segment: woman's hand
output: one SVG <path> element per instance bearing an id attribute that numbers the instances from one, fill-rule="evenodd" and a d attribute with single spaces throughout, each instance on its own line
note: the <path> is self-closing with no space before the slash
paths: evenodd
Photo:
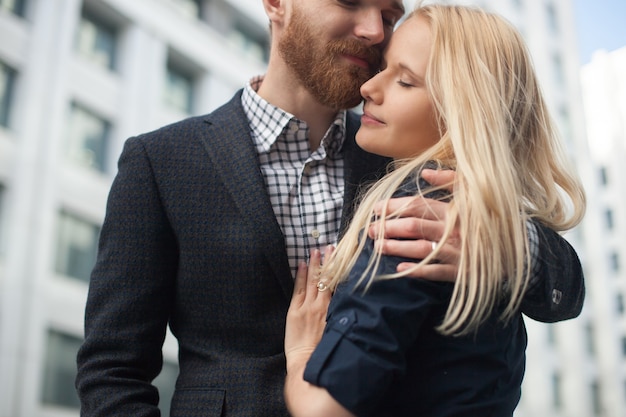
<path id="1" fill-rule="evenodd" d="M 321 261 L 321 255 L 320 250 L 316 249 L 311 252 L 308 268 L 305 262 L 300 264 L 296 275 L 291 303 L 287 315 L 285 335 L 285 351 L 288 372 L 291 365 L 302 365 L 302 370 L 320 340 L 325 326 L 327 309 L 331 298 L 331 292 L 325 285 L 324 279 L 320 279 Z M 325 256 L 330 255 L 335 248 L 328 246 Z"/>
<path id="2" fill-rule="evenodd" d="M 320 277 L 319 273 L 321 266 L 321 254 L 319 250 L 314 250 L 311 254 L 308 268 L 305 262 L 300 264 L 297 273 L 291 302 L 287 315 L 285 338 L 285 351 L 287 367 L 287 374 L 285 382 L 285 399 L 288 410 L 293 417 L 355 417 L 332 397 L 326 389 L 309 383 L 303 379 L 304 369 L 312 353 L 321 339 L 325 327 L 327 310 L 331 297 L 330 289 L 325 286 L 324 277 Z M 325 256 L 330 255 L 335 248 L 328 246 Z"/>
<path id="3" fill-rule="evenodd" d="M 387 205 L 388 212 L 392 212 L 404 207 L 400 218 L 385 221 L 384 238 L 377 240 L 379 224 L 374 222 L 368 232 L 369 237 L 376 240 L 376 248 L 386 255 L 422 259 L 427 256 L 437 247 L 436 263 L 425 265 L 411 272 L 408 276 L 440 281 L 455 281 L 458 269 L 461 241 L 456 227 L 444 246 L 438 243 L 444 235 L 446 215 L 448 203 L 421 197 L 405 197 L 390 200 Z M 455 172 L 451 170 L 438 170 L 424 169 L 421 176 L 432 185 L 446 186 L 451 193 L 455 177 Z M 397 268 L 398 272 L 414 267 L 415 263 L 404 262 L 399 264 Z M 375 208 L 375 214 L 379 215 L 383 208 L 383 203 L 379 203 Z"/>

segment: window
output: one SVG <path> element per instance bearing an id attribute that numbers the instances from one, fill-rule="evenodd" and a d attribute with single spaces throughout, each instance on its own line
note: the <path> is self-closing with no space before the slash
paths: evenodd
<path id="1" fill-rule="evenodd" d="M 70 110 L 67 152 L 68 157 L 72 163 L 101 172 L 105 172 L 106 168 L 108 148 L 111 128 L 110 123 L 74 102 Z"/>
<path id="2" fill-rule="evenodd" d="M 619 254 L 616 252 L 612 252 L 610 255 L 610 266 L 612 271 L 615 272 L 619 272 L 620 270 L 620 261 Z"/>
<path id="3" fill-rule="evenodd" d="M 116 62 L 115 62 L 117 38 L 117 32 L 113 25 L 108 24 L 85 12 L 83 12 L 78 29 L 76 40 L 76 50 L 82 57 L 98 65 L 111 70 L 115 69 Z"/>
<path id="4" fill-rule="evenodd" d="M 555 329 L 553 325 L 549 324 L 547 327 L 547 339 L 548 343 L 552 346 L 555 346 L 556 344 L 556 334 Z"/>
<path id="5" fill-rule="evenodd" d="M 591 391 L 592 405 L 594 413 L 595 416 L 602 415 L 602 413 L 600 395 L 600 386 L 598 382 L 597 381 L 593 381 L 591 385 Z"/>
<path id="6" fill-rule="evenodd" d="M 193 102 L 194 78 L 191 71 L 184 69 L 182 65 L 177 65 L 173 60 L 169 60 L 167 66 L 167 75 L 164 92 L 164 100 L 166 105 L 173 109 L 187 114 L 191 114 L 193 110 Z"/>
<path id="7" fill-rule="evenodd" d="M 159 407 L 161 411 L 161 416 L 165 417 L 169 417 L 170 408 L 171 404 L 171 400 L 175 390 L 175 385 L 179 370 L 178 366 L 175 362 L 164 361 L 162 370 L 158 377 L 152 382 L 157 388 L 159 392 Z"/>
<path id="8" fill-rule="evenodd" d="M 42 402 L 46 404 L 56 405 L 78 409 L 80 405 L 78 397 L 74 387 L 74 382 L 76 375 L 76 356 L 81 343 L 81 339 L 53 330 L 48 331 L 48 339 L 45 354 L 45 365 L 42 392 Z"/>
<path id="9" fill-rule="evenodd" d="M 201 0 L 172 0 L 180 11 L 187 16 L 197 18 L 201 16 L 201 8 L 202 4 Z"/>
<path id="10" fill-rule="evenodd" d="M 0 61 L 0 125 L 7 127 L 9 126 L 9 119 L 16 74 L 16 71 Z"/>
<path id="11" fill-rule="evenodd" d="M 596 351 L 595 346 L 595 339 L 594 341 L 595 332 L 593 327 L 591 324 L 587 324 L 584 329 L 586 334 L 586 339 L 587 351 L 590 355 L 594 355 Z"/>
<path id="12" fill-rule="evenodd" d="M 612 230 L 614 227 L 614 221 L 613 210 L 611 210 L 610 208 L 605 210 L 605 223 L 608 230 Z"/>
<path id="13" fill-rule="evenodd" d="M 560 375 L 556 373 L 552 375 L 552 389 L 553 405 L 557 410 L 561 408 L 563 404 L 562 398 L 562 394 L 561 379 Z"/>
<path id="14" fill-rule="evenodd" d="M 559 29 L 558 19 L 558 15 L 554 5 L 552 2 L 550 2 L 546 4 L 546 11 L 548 27 L 552 33 L 558 33 Z"/>
<path id="15" fill-rule="evenodd" d="M 609 185 L 608 184 L 608 175 L 606 167 L 600 167 L 600 181 L 603 186 Z"/>
<path id="16" fill-rule="evenodd" d="M 100 228 L 95 225 L 69 213 L 63 211 L 59 213 L 58 234 L 58 240 L 56 260 L 56 272 L 87 282 L 89 281 L 91 271 L 95 263 L 97 250 L 97 246 Z"/>
<path id="17" fill-rule="evenodd" d="M 555 81 L 559 87 L 563 87 L 565 84 L 564 71 L 563 67 L 563 63 L 561 55 L 557 52 L 555 52 L 552 57 L 554 82 Z"/>
<path id="18" fill-rule="evenodd" d="M 0 255 L 4 252 L 5 245 L 4 247 L 5 237 L 4 235 L 6 232 L 4 227 L 5 223 L 4 215 L 5 190 L 5 186 L 0 182 Z"/>
<path id="19" fill-rule="evenodd" d="M 251 30 L 250 26 L 243 24 L 237 24 L 229 34 L 228 37 L 231 44 L 246 56 L 266 62 L 268 62 L 269 56 L 269 49 L 267 40 L 264 34 L 254 34 Z"/>
<path id="20" fill-rule="evenodd" d="M 23 17 L 24 15 L 25 4 L 25 0 L 0 0 L 0 9 L 8 11 L 18 16 Z"/>

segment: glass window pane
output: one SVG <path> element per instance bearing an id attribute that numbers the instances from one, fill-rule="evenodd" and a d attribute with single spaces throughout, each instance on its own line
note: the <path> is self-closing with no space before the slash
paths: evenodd
<path id="1" fill-rule="evenodd" d="M 232 31 L 228 35 L 230 42 L 246 56 L 262 61 L 267 62 L 269 58 L 269 49 L 265 37 L 261 36 L 256 36 L 249 31 L 244 25 L 236 25 Z"/>
<path id="2" fill-rule="evenodd" d="M 68 140 L 68 157 L 73 163 L 102 172 L 106 170 L 106 158 L 108 147 L 110 132 L 110 124 L 106 121 L 78 105 L 73 104 L 70 113 Z"/>
<path id="3" fill-rule="evenodd" d="M 602 185 L 606 186 L 608 183 L 608 176 L 606 167 L 603 167 L 603 166 L 599 168 L 600 176 L 600 181 Z"/>
<path id="4" fill-rule="evenodd" d="M 170 413 L 171 400 L 175 390 L 175 386 L 178 375 L 179 369 L 176 363 L 168 361 L 164 361 L 162 370 L 158 377 L 152 382 L 157 388 L 159 392 L 159 407 L 162 417 L 169 417 Z"/>
<path id="5" fill-rule="evenodd" d="M 164 100 L 167 106 L 178 111 L 189 114 L 192 114 L 193 92 L 193 86 L 194 82 L 192 77 L 179 70 L 170 64 L 168 63 L 166 84 L 164 94 Z"/>
<path id="6" fill-rule="evenodd" d="M 587 324 L 584 328 L 586 335 L 586 345 L 588 354 L 591 356 L 595 355 L 596 350 L 595 345 L 595 332 L 593 327 L 591 324 Z"/>
<path id="7" fill-rule="evenodd" d="M 593 381 L 591 385 L 591 393 L 592 403 L 594 414 L 594 415 L 598 416 L 601 415 L 602 408 L 601 407 L 601 392 L 599 383 L 597 381 Z"/>
<path id="8" fill-rule="evenodd" d="M 194 18 L 198 18 L 201 14 L 201 0 L 173 0 L 177 7 L 186 15 Z"/>
<path id="9" fill-rule="evenodd" d="M 87 14 L 83 14 L 79 25 L 76 42 L 76 49 L 81 56 L 98 65 L 112 70 L 115 66 L 116 37 L 116 31 L 113 27 L 102 22 Z"/>
<path id="10" fill-rule="evenodd" d="M 16 72 L 4 63 L 0 62 L 0 125 L 7 127 L 9 126 L 9 120 L 13 91 L 15 82 Z"/>
<path id="11" fill-rule="evenodd" d="M 558 33 L 558 29 L 559 29 L 557 12 L 553 3 L 547 3 L 546 6 L 546 12 L 547 16 L 548 26 L 552 33 Z"/>
<path id="12" fill-rule="evenodd" d="M 609 208 L 605 210 L 605 222 L 607 229 L 612 230 L 614 227 L 614 221 L 613 210 Z"/>
<path id="13" fill-rule="evenodd" d="M 620 261 L 619 254 L 616 252 L 612 252 L 610 255 L 610 266 L 613 272 L 619 272 L 620 270 Z"/>
<path id="14" fill-rule="evenodd" d="M 552 399 L 553 405 L 556 409 L 560 409 L 563 404 L 562 400 L 561 385 L 561 377 L 557 374 L 552 374 Z"/>
<path id="15" fill-rule="evenodd" d="M 81 343 L 81 339 L 51 330 L 48 334 L 48 342 L 46 346 L 45 359 L 45 365 L 42 392 L 42 401 L 47 404 L 57 405 L 79 409 L 80 405 L 78 397 L 74 387 L 74 382 L 76 375 L 76 355 Z"/>
<path id="16" fill-rule="evenodd" d="M 22 17 L 24 16 L 24 10 L 25 0 L 0 0 L 0 9 L 6 10 L 10 12 Z"/>
<path id="17" fill-rule="evenodd" d="M 95 263 L 97 251 L 98 238 L 100 231 L 99 227 L 66 212 L 61 212 L 59 216 L 57 253 L 56 258 L 56 272 L 87 282 L 89 281 L 91 271 Z"/>
<path id="18" fill-rule="evenodd" d="M 4 246 L 5 240 L 5 217 L 4 219 L 5 213 L 4 207 L 5 201 L 5 193 L 6 193 L 4 185 L 0 183 L 0 254 L 4 253 L 5 245 Z"/>
<path id="19" fill-rule="evenodd" d="M 560 88 L 565 85 L 565 80 L 564 76 L 563 61 L 561 55 L 557 52 L 552 55 L 553 71 L 554 80 Z"/>

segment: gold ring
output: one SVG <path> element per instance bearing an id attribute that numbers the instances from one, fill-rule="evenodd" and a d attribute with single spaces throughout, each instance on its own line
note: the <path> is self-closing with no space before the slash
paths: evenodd
<path id="1" fill-rule="evenodd" d="M 324 281 L 319 281 L 316 286 L 318 290 L 318 291 L 322 292 L 328 289 L 328 287 Z"/>

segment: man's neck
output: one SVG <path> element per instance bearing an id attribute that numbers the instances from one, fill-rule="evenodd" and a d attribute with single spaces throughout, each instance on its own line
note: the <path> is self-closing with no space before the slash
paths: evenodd
<path id="1" fill-rule="evenodd" d="M 321 104 L 316 100 L 286 68 L 282 69 L 270 66 L 257 93 L 264 99 L 271 104 L 293 115 L 300 120 L 305 121 L 309 129 L 309 142 L 311 151 L 317 150 L 326 132 L 336 117 L 337 111 Z"/>

